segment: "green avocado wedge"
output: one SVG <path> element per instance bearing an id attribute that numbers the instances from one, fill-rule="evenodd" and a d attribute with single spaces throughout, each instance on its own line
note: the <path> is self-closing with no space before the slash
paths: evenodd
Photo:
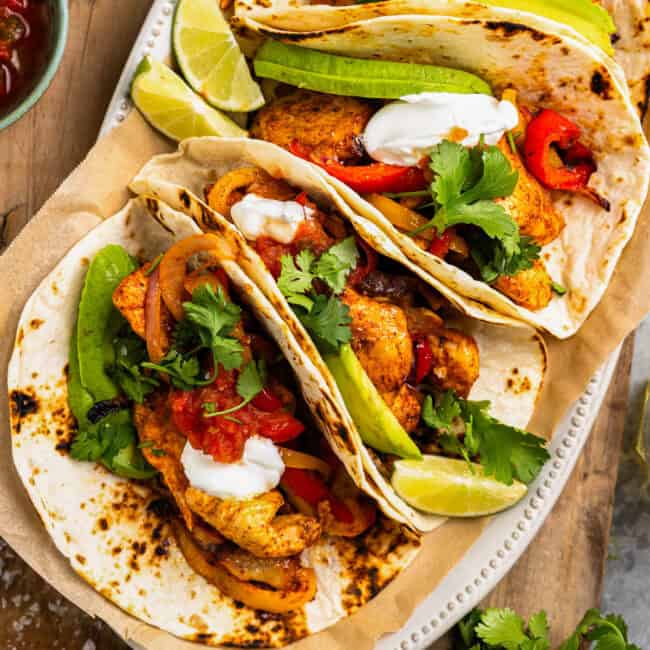
<path id="1" fill-rule="evenodd" d="M 614 52 L 611 41 L 611 36 L 616 32 L 616 26 L 606 9 L 591 0 L 480 0 L 480 4 L 528 12 L 569 26 L 600 48 L 607 54 L 611 56 Z"/>
<path id="2" fill-rule="evenodd" d="M 372 448 L 382 452 L 410 459 L 422 459 L 421 452 L 386 404 L 369 378 L 349 344 L 343 344 L 337 354 L 326 354 L 324 358 L 334 378 L 352 418 L 364 442 Z"/>
<path id="3" fill-rule="evenodd" d="M 257 77 L 268 78 L 302 88 L 336 95 L 374 98 L 395 99 L 406 95 L 424 92 L 444 92 L 468 94 L 492 94 L 490 86 L 476 75 L 459 70 L 428 65 L 360 59 L 330 54 L 286 44 L 275 40 L 267 40 L 258 51 L 254 61 L 254 69 Z"/>

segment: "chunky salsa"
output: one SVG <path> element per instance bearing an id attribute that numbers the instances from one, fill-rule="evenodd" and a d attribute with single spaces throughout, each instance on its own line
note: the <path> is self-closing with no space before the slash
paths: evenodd
<path id="1" fill-rule="evenodd" d="M 30 92 L 45 66 L 50 50 L 52 18 L 50 4 L 45 0 L 0 0 L 0 115 L 12 109 Z"/>

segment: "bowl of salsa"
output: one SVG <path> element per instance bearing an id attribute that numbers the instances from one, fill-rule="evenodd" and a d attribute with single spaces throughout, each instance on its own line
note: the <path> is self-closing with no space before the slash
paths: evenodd
<path id="1" fill-rule="evenodd" d="M 68 13 L 67 0 L 0 0 L 0 129 L 5 128 L 21 117 L 38 101 L 49 85 L 60 63 L 64 50 L 68 27 Z"/>

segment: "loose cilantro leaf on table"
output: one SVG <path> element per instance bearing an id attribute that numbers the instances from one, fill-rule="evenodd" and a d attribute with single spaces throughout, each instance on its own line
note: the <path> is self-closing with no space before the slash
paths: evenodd
<path id="1" fill-rule="evenodd" d="M 549 457 L 543 439 L 518 428 L 500 422 L 488 414 L 490 402 L 471 401 L 460 398 L 452 391 L 447 391 L 443 396 L 438 406 L 434 407 L 432 398 L 428 396 L 425 401 L 422 414 L 423 420 L 426 425 L 441 432 L 440 443 L 445 451 L 461 455 L 467 460 L 479 456 L 486 475 L 493 475 L 497 481 L 510 485 L 516 479 L 527 484 L 533 481 Z M 455 418 L 459 418 L 464 422 L 465 432 L 463 440 L 449 431 Z"/>
<path id="2" fill-rule="evenodd" d="M 493 608 L 485 610 L 475 609 L 458 623 L 453 632 L 454 650 L 550 650 L 550 629 L 545 611 L 534 614 L 527 622 L 509 608 L 499 609 Z M 636 645 L 629 643 L 627 636 L 627 628 L 622 618 L 616 615 L 603 616 L 598 610 L 592 609 L 587 612 L 572 636 L 561 645 L 558 650 L 579 650 L 582 646 L 583 641 L 593 642 L 593 650 L 640 650 Z"/>
<path id="3" fill-rule="evenodd" d="M 348 276 L 358 263 L 359 255 L 354 239 L 350 237 L 333 246 L 317 259 L 312 252 L 305 250 L 298 254 L 295 260 L 287 254 L 281 258 L 281 273 L 278 279 L 278 287 L 289 303 L 293 305 L 295 313 L 315 340 L 316 344 L 328 351 L 336 351 L 341 344 L 349 342 L 351 338 L 349 308 L 336 296 L 344 290 Z M 316 294 L 313 282 L 317 279 L 321 281 L 332 291 L 332 295 Z"/>

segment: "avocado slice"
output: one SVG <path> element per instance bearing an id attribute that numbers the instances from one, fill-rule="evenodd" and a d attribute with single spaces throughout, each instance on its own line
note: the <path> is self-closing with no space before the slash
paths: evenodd
<path id="1" fill-rule="evenodd" d="M 324 359 L 335 380 L 347 407 L 364 443 L 376 450 L 408 459 L 422 459 L 421 452 L 384 401 L 363 368 L 359 360 L 349 344 L 343 344 L 337 353 L 325 355 Z"/>
<path id="2" fill-rule="evenodd" d="M 256 76 L 271 79 L 302 88 L 337 95 L 370 98 L 396 99 L 405 95 L 423 92 L 445 92 L 465 94 L 476 93 L 492 95 L 491 87 L 480 77 L 462 70 L 431 65 L 363 59 L 336 55 L 287 44 L 274 40 L 267 40 L 257 52 L 254 62 Z"/>
<path id="3" fill-rule="evenodd" d="M 612 18 L 604 8 L 591 0 L 548 0 L 479 0 L 480 4 L 529 12 L 564 24 L 574 29 L 609 55 L 614 53 L 610 36 L 615 33 L 616 27 Z"/>

